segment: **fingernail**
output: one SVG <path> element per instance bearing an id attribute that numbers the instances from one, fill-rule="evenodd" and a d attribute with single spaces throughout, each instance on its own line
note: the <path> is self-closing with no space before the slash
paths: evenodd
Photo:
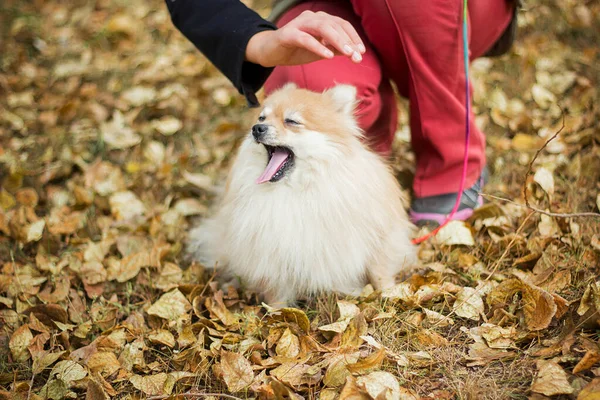
<path id="1" fill-rule="evenodd" d="M 352 60 L 356 62 L 360 62 L 362 60 L 362 56 L 357 52 L 354 52 L 352 55 Z"/>
<path id="2" fill-rule="evenodd" d="M 335 55 L 334 54 L 333 52 L 329 50 L 325 50 L 325 52 L 324 53 L 327 58 L 331 58 Z"/>
<path id="3" fill-rule="evenodd" d="M 366 51 L 366 49 L 364 45 L 363 44 L 360 44 L 359 43 L 358 48 L 361 53 L 365 53 Z"/>
<path id="4" fill-rule="evenodd" d="M 352 48 L 348 45 L 346 43 L 343 48 L 344 52 L 348 55 L 352 54 L 353 52 Z"/>

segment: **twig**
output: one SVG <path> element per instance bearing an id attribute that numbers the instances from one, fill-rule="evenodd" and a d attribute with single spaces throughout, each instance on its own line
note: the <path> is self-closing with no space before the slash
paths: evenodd
<path id="1" fill-rule="evenodd" d="M 591 212 L 575 213 L 556 213 L 543 210 L 530 205 L 528 196 L 527 183 L 529 177 L 532 173 L 533 165 L 540 154 L 547 146 L 553 140 L 565 129 L 565 114 L 563 109 L 558 105 L 556 105 L 560 108 L 562 117 L 562 123 L 560 129 L 547 140 L 542 147 L 538 149 L 536 153 L 530 162 L 524 179 L 522 191 L 525 203 L 525 207 L 535 212 L 552 217 L 561 218 L 592 217 L 600 218 L 600 213 Z M 483 196 L 521 206 L 523 205 L 508 199 L 484 193 L 479 193 Z"/>
<path id="2" fill-rule="evenodd" d="M 188 398 L 207 397 L 211 396 L 215 397 L 219 397 L 236 400 L 243 400 L 243 399 L 230 395 L 218 393 L 200 393 L 202 392 L 194 393 L 188 392 L 174 395 L 170 395 L 152 396 L 147 398 L 147 400 L 159 400 L 180 397 Z"/>
<path id="3" fill-rule="evenodd" d="M 483 283 L 489 281 L 496 271 L 512 247 L 522 229 L 524 228 L 526 223 L 533 214 L 534 213 L 529 213 L 525 218 L 515 233 L 514 237 L 511 240 L 503 253 L 492 268 L 487 277 L 483 281 Z M 455 307 L 454 306 L 452 310 L 446 317 L 450 317 L 454 315 L 456 310 L 468 301 L 472 297 L 483 289 L 483 285 L 479 289 L 475 289 L 472 293 Z M 433 327 L 437 326 L 443 320 L 440 320 L 432 325 Z"/>
<path id="4" fill-rule="evenodd" d="M 525 202 L 527 207 L 531 208 L 528 198 L 527 187 L 527 181 L 532 172 L 533 165 L 540 153 L 546 148 L 549 143 L 553 140 L 562 132 L 565 127 L 565 114 L 563 109 L 559 106 L 562 116 L 562 124 L 559 130 L 551 137 L 547 140 L 541 148 L 539 148 L 529 164 L 528 169 L 525 175 L 525 178 L 523 184 L 523 194 Z"/>
<path id="5" fill-rule="evenodd" d="M 505 198 L 493 195 L 480 192 L 479 194 L 484 197 L 486 197 L 501 201 L 510 203 L 519 206 L 527 208 L 532 211 L 552 217 L 563 218 L 578 218 L 585 217 L 600 218 L 600 213 L 591 212 L 571 213 L 558 213 L 550 212 L 539 209 L 527 204 L 524 205 L 512 200 Z"/>
<path id="6" fill-rule="evenodd" d="M 27 396 L 27 400 L 30 400 L 30 398 L 33 386 L 35 375 L 35 374 L 32 370 L 32 376 L 30 382 Z"/>
<path id="7" fill-rule="evenodd" d="M 547 146 L 554 139 L 561 133 L 565 126 L 565 116 L 564 111 L 561 107 L 562 117 L 562 124 L 559 130 L 551 137 L 544 144 L 536 153 L 529 164 L 525 177 L 523 185 L 523 194 L 525 201 L 525 206 L 512 200 L 480 192 L 480 195 L 520 206 L 525 207 L 534 212 L 553 217 L 562 218 L 591 217 L 600 218 L 600 213 L 589 212 L 577 213 L 557 213 L 545 211 L 537 208 L 530 205 L 528 198 L 527 187 L 527 180 L 532 172 L 533 164 L 539 155 Z M 484 281 L 484 283 L 490 279 L 496 271 L 512 247 L 518 235 L 524 227 L 526 223 L 534 213 L 530 213 L 525 218 L 517 230 L 514 237 L 508 245 L 503 253 L 497 261 Z M 456 309 L 466 302 L 480 290 L 476 289 L 472 294 L 465 299 L 446 316 L 449 317 L 453 315 Z M 438 324 L 435 322 L 434 326 Z"/>
<path id="8" fill-rule="evenodd" d="M 507 255 L 515 241 L 529 219 L 534 213 L 529 213 L 522 222 L 509 244 L 506 248 L 503 253 L 500 257 L 496 262 L 489 275 L 484 282 L 490 279 L 492 275 L 496 272 L 501 263 Z"/>

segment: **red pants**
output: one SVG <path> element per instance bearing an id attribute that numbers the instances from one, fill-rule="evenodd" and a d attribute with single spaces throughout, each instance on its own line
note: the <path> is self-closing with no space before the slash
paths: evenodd
<path id="1" fill-rule="evenodd" d="M 291 81 L 301 87 L 320 92 L 340 82 L 356 86 L 360 103 L 357 112 L 359 123 L 372 147 L 383 155 L 389 155 L 397 123 L 397 107 L 390 80 L 395 83 L 400 93 L 410 100 L 410 124 L 413 149 L 416 155 L 416 172 L 413 188 L 417 198 L 458 191 L 462 168 L 465 134 L 465 80 L 462 44 L 462 0 L 318 0 L 301 3 L 290 10 L 277 22 L 279 26 L 284 25 L 305 10 L 323 11 L 350 21 L 361 36 L 367 49 L 362 62 L 356 65 L 345 56 L 298 66 L 281 66 L 276 68 L 265 85 L 266 94 Z M 481 56 L 492 46 L 509 24 L 513 11 L 507 0 L 470 0 L 469 5 L 469 38 L 471 59 Z M 467 188 L 476 182 L 485 163 L 485 137 L 471 118 L 471 138 Z"/>

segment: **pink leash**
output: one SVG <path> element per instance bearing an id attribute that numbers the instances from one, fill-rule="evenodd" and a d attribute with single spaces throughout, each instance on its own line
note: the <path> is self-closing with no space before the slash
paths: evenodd
<path id="1" fill-rule="evenodd" d="M 468 16 L 467 5 L 467 0 L 463 0 L 463 49 L 465 76 L 465 91 L 466 97 L 465 101 L 466 119 L 466 126 L 464 156 L 462 174 L 457 197 L 454 206 L 452 210 L 443 223 L 431 232 L 412 241 L 415 244 L 419 244 L 434 236 L 445 226 L 450 222 L 458 210 L 464 189 L 467 174 L 470 138 L 470 102 L 469 79 L 469 59 L 468 36 L 468 31 L 467 20 Z"/>

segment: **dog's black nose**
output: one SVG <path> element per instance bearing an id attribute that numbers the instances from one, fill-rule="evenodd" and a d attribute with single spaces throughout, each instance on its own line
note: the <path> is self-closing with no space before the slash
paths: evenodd
<path id="1" fill-rule="evenodd" d="M 257 124 L 252 127 L 252 134 L 256 141 L 259 141 L 264 138 L 268 130 L 268 125 L 264 124 Z"/>

